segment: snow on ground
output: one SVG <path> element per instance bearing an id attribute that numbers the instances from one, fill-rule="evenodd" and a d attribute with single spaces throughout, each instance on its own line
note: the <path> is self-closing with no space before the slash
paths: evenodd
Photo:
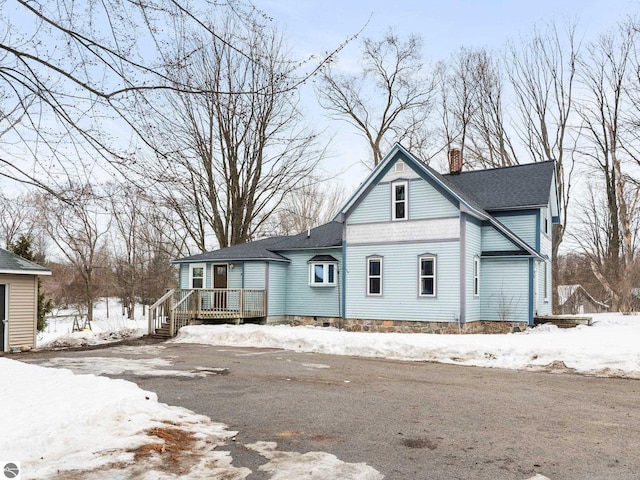
<path id="1" fill-rule="evenodd" d="M 0 423 L 0 449 L 3 459 L 21 463 L 22 478 L 145 479 L 160 479 L 177 478 L 180 473 L 189 478 L 214 478 L 243 479 L 250 473 L 247 469 L 232 467 L 229 453 L 213 449 L 237 434 L 205 417 L 179 407 L 172 407 L 158 402 L 156 394 L 141 389 L 131 382 L 92 375 L 76 375 L 68 370 L 45 368 L 0 357 L 0 383 L 5 387 L 0 402 L 3 419 Z"/>
<path id="2" fill-rule="evenodd" d="M 229 453 L 215 449 L 236 435 L 223 425 L 188 410 L 159 403 L 154 393 L 145 391 L 130 382 L 91 375 L 77 375 L 68 370 L 31 365 L 0 357 L 0 383 L 5 386 L 0 402 L 3 420 L 0 424 L 0 451 L 6 461 L 21 462 L 22 478 L 140 479 L 209 478 L 244 479 L 251 473 L 248 469 L 235 467 Z M 616 314 L 594 314 L 594 325 L 562 330 L 548 324 L 521 333 L 501 335 L 447 335 L 352 333 L 326 328 L 246 325 L 202 326 L 183 327 L 174 342 L 237 346 L 282 348 L 302 352 L 311 352 L 518 369 L 570 370 L 586 374 L 640 378 L 640 316 L 624 316 Z M 325 452 L 281 452 L 273 442 L 257 442 L 247 446 L 269 460 L 259 469 L 271 474 L 271 479 L 287 478 L 365 480 L 382 479 L 382 475 L 366 464 L 348 464 Z M 196 368 L 190 372 L 169 369 L 171 362 L 157 358 L 121 361 L 116 358 L 91 357 L 89 362 L 63 357 L 49 360 L 48 366 L 72 368 L 77 371 L 107 374 L 129 373 L 197 376 L 224 373 Z M 104 342 L 111 330 L 119 331 L 131 325 L 132 320 L 106 319 L 105 310 L 99 309 L 91 332 L 70 333 L 71 323 L 52 323 L 41 341 L 64 338 L 58 345 L 73 344 L 79 341 Z M 134 348 L 144 353 L 163 346 L 117 347 L 130 352 Z M 141 316 L 135 321 L 138 334 L 145 333 L 146 321 Z M 313 363 L 308 368 L 326 368 L 325 364 Z M 547 480 L 539 475 L 529 480 Z"/>
<path id="3" fill-rule="evenodd" d="M 229 452 L 214 449 L 224 444 L 238 433 L 226 429 L 225 425 L 212 422 L 209 418 L 180 407 L 174 407 L 158 402 L 156 394 L 141 389 L 131 382 L 92 375 L 77 375 L 68 370 L 32 365 L 0 357 L 0 384 L 7 386 L 0 399 L 0 409 L 4 413 L 0 428 L 0 451 L 5 461 L 19 464 L 22 479 L 53 478 L 57 479 L 116 480 L 122 479 L 161 480 L 177 478 L 243 480 L 252 472 L 246 468 L 233 466 Z M 378 471 L 363 463 L 354 464 L 341 461 L 333 455 L 322 452 L 279 452 L 275 442 L 258 442 L 250 447 L 270 461 L 259 468 L 273 474 L 272 479 L 303 479 L 314 480 L 332 478 L 348 480 L 376 480 L 384 478 Z"/>
<path id="4" fill-rule="evenodd" d="M 197 343 L 230 346 L 280 348 L 295 351 L 419 361 L 432 361 L 452 364 L 513 369 L 567 371 L 593 375 L 640 378 L 640 315 L 593 314 L 594 325 L 565 329 L 547 324 L 519 333 L 492 335 L 470 334 L 457 335 L 378 333 L 358 333 L 339 331 L 333 328 L 247 325 L 207 325 L 183 327 L 174 341 L 178 343 Z"/>
<path id="5" fill-rule="evenodd" d="M 47 325 L 43 331 L 38 333 L 37 340 L 37 348 L 44 349 L 75 347 L 107 343 L 129 338 L 139 337 L 147 333 L 148 325 L 146 317 L 142 312 L 142 305 L 136 305 L 134 320 L 128 319 L 122 314 L 121 304 L 117 299 L 110 298 L 99 301 L 94 308 L 91 331 L 73 331 L 74 318 L 78 313 L 78 309 L 55 309 L 47 321 Z M 78 326 L 83 327 L 81 319 Z"/>
<path id="6" fill-rule="evenodd" d="M 382 480 L 384 476 L 364 463 L 350 464 L 342 462 L 334 455 L 322 452 L 310 452 L 303 454 L 296 452 L 282 452 L 276 450 L 277 446 L 275 442 L 262 442 L 245 445 L 249 448 L 259 453 L 271 461 L 258 469 L 272 474 L 269 480 L 284 480 L 301 479 L 312 480 L 341 479 Z M 331 472 L 331 476 L 327 476 L 327 472 Z"/>

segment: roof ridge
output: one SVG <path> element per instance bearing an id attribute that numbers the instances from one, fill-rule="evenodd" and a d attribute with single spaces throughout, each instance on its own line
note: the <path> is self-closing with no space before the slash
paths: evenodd
<path id="1" fill-rule="evenodd" d="M 543 160 L 545 161 L 532 162 L 498 167 L 484 168 L 473 170 L 464 170 L 458 173 L 453 174 L 451 173 L 446 173 L 440 174 L 446 177 L 453 176 L 458 176 L 471 173 L 486 172 L 501 170 L 515 169 L 530 166 L 540 165 L 550 163 L 554 163 L 556 160 Z"/>

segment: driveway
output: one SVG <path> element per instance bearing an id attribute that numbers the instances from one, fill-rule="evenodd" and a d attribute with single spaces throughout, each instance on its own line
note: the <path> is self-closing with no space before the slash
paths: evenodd
<path id="1" fill-rule="evenodd" d="M 614 479 L 640 478 L 640 381 L 537 372 L 528 372 L 311 354 L 269 349 L 257 349 L 164 343 L 134 346 L 120 346 L 85 351 L 41 352 L 15 357 L 20 360 L 59 366 L 131 380 L 143 388 L 157 392 L 160 401 L 185 407 L 228 425 L 229 429 L 239 432 L 234 442 L 221 448 L 231 451 L 234 466 L 246 466 L 253 471 L 248 480 L 269 479 L 271 475 L 257 469 L 268 460 L 243 446 L 261 441 L 276 442 L 278 451 L 329 452 L 345 462 L 366 463 L 391 480 L 434 479 L 529 479 L 539 474 L 553 480 Z"/>

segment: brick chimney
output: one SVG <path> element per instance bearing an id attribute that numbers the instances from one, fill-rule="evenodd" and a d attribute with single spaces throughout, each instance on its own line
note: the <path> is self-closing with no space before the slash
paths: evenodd
<path id="1" fill-rule="evenodd" d="M 459 174 L 462 169 L 462 157 L 461 150 L 457 148 L 451 148 L 449 151 L 449 164 L 450 174 Z"/>

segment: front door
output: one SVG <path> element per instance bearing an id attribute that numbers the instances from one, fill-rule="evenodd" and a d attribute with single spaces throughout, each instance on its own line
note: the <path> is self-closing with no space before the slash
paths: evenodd
<path id="1" fill-rule="evenodd" d="M 226 310 L 227 306 L 227 264 L 223 265 L 213 265 L 213 289 L 223 289 L 219 291 L 214 291 L 214 310 Z"/>
<path id="2" fill-rule="evenodd" d="M 2 284 L 0 287 L 0 351 L 5 351 L 5 338 L 6 324 L 5 326 L 6 318 L 6 308 L 7 304 L 6 299 L 6 285 Z"/>

